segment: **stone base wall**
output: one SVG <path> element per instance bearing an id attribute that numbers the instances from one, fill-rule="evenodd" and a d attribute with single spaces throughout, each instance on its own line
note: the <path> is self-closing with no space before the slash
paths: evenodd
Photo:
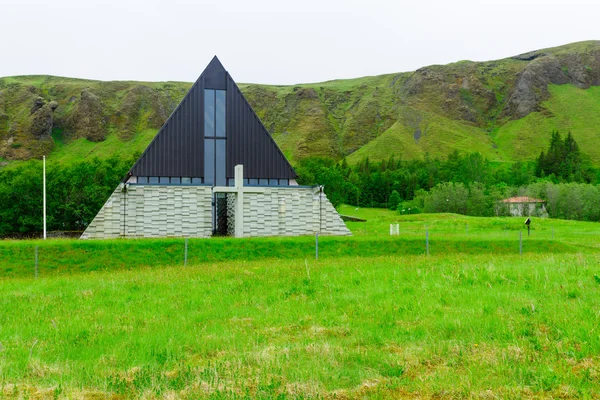
<path id="1" fill-rule="evenodd" d="M 126 194 L 121 183 L 83 234 L 81 239 L 105 239 L 121 237 L 155 238 L 160 237 L 210 237 L 212 233 L 212 188 L 208 186 L 191 186 L 129 185 Z M 266 187 L 264 193 L 244 193 L 244 237 L 271 236 L 288 236 L 311 235 L 318 233 L 325 235 L 352 235 L 333 206 L 319 188 L 289 187 Z M 235 194 L 228 194 L 228 214 L 233 214 Z M 229 215 L 231 223 L 236 215 Z"/>
<path id="2" fill-rule="evenodd" d="M 244 195 L 244 237 L 267 236 L 287 236 L 310 235 L 317 233 L 325 235 L 352 235 L 339 215 L 324 193 L 320 193 L 319 188 L 270 187 L 265 189 L 265 193 L 248 193 Z"/>
<path id="3" fill-rule="evenodd" d="M 123 192 L 123 184 L 120 184 L 82 235 L 81 239 L 105 239 L 121 237 L 155 238 L 160 237 L 209 237 L 212 233 L 212 217 L 211 212 L 212 190 L 211 186 L 178 186 L 144 185 L 129 185 L 127 192 Z"/>

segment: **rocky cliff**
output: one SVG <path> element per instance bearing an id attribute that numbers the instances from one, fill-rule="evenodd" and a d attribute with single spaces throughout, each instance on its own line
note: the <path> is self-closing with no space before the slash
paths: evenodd
<path id="1" fill-rule="evenodd" d="M 600 138 L 585 115 L 563 115 L 566 109 L 553 103 L 553 96 L 564 96 L 555 87 L 562 84 L 581 91 L 600 84 L 600 41 L 589 41 L 527 53 L 506 59 L 484 62 L 463 61 L 443 66 L 428 66 L 412 72 L 293 86 L 239 85 L 271 134 L 291 160 L 314 155 L 350 159 L 368 156 L 377 159 L 397 152 L 406 159 L 426 154 L 443 155 L 455 150 L 480 151 L 490 158 L 505 161 L 531 158 L 540 151 L 523 149 L 523 138 L 543 143 L 550 134 L 549 127 L 567 128 L 587 144 L 600 144 Z M 118 146 L 136 142 L 138 151 L 144 148 L 191 86 L 187 83 L 102 82 L 45 76 L 0 77 L 0 157 L 6 160 L 23 160 L 51 153 L 58 144 L 68 153 L 71 143 L 84 141 L 97 144 L 93 155 L 107 156 Z M 591 110 L 600 98 L 593 91 L 584 100 Z M 590 154 L 596 163 L 600 162 L 600 152 Z"/>

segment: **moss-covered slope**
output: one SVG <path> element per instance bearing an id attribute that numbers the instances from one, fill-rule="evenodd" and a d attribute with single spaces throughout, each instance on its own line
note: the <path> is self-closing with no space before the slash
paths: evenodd
<path id="1" fill-rule="evenodd" d="M 600 134 L 596 128 L 600 101 L 600 73 L 600 41 L 589 41 L 536 51 L 506 59 L 486 62 L 463 61 L 443 66 L 428 66 L 413 72 L 291 86 L 276 86 L 240 84 L 242 90 L 270 132 L 288 157 L 293 160 L 315 155 L 356 161 L 362 158 L 381 159 L 394 154 L 404 159 L 430 156 L 443 156 L 455 150 L 478 151 L 495 161 L 531 160 L 547 145 L 552 129 L 570 130 L 596 165 L 600 165 Z M 104 82 L 45 76 L 0 77 L 0 161 L 29 159 L 46 154 L 66 162 L 91 156 L 107 157 L 114 154 L 126 155 L 143 150 L 190 87 L 191 83 Z"/>

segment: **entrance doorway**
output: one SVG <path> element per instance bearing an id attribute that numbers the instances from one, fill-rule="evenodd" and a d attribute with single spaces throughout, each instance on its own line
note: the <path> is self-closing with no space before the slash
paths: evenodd
<path id="1" fill-rule="evenodd" d="M 235 193 L 215 193 L 213 201 L 213 236 L 235 236 Z"/>

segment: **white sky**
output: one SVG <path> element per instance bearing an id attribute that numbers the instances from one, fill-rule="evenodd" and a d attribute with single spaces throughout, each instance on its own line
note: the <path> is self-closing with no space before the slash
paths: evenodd
<path id="1" fill-rule="evenodd" d="M 600 39 L 599 24 L 600 2 L 589 0 L 492 0 L 341 1 L 315 0 L 219 0 L 207 1 L 173 0 L 0 0 L 0 76 L 44 74 L 106 80 L 194 81 L 216 54 L 236 81 L 273 84 L 291 84 L 415 70 L 426 65 L 447 63 L 467 59 L 479 61 L 502 58 L 533 50 L 579 41 Z"/>

